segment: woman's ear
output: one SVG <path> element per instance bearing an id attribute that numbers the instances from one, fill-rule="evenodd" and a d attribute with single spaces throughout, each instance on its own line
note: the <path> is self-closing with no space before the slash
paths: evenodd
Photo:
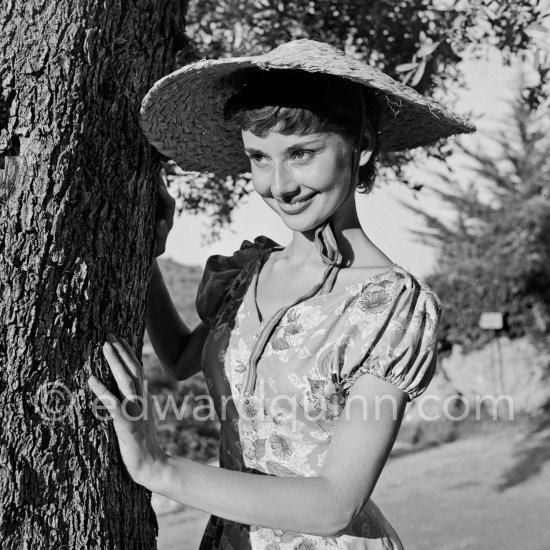
<path id="1" fill-rule="evenodd" d="M 359 161 L 359 166 L 365 166 L 373 154 L 375 137 L 370 122 L 367 121 L 366 126 L 361 145 L 361 149 Z"/>

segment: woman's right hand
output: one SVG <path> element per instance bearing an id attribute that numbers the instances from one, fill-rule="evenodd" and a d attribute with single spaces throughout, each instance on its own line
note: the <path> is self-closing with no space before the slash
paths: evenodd
<path id="1" fill-rule="evenodd" d="M 155 257 L 162 255 L 165 251 L 168 234 L 172 228 L 173 224 L 176 203 L 175 199 L 171 196 L 167 189 L 165 178 L 166 172 L 164 168 L 159 173 L 157 178 L 158 190 L 157 204 L 155 218 L 156 222 L 155 229 Z"/>

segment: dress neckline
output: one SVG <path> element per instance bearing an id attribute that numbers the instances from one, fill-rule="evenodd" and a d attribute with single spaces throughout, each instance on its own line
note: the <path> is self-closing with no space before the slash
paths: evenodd
<path id="1" fill-rule="evenodd" d="M 273 313 L 268 320 L 264 319 L 257 303 L 257 285 L 260 271 L 275 247 L 271 247 L 259 256 L 254 267 L 253 277 L 249 289 L 251 287 L 253 306 L 259 325 L 255 343 L 250 354 L 248 370 L 245 384 L 242 393 L 244 403 L 250 403 L 255 390 L 257 365 L 273 333 L 284 316 L 290 309 L 307 300 L 332 293 L 333 284 L 340 267 L 337 263 L 328 263 L 321 281 L 312 287 L 310 291 L 298 298 L 294 303 L 282 307 Z M 395 272 L 397 264 L 393 263 L 391 267 L 383 272 L 364 279 L 361 284 L 366 285 L 376 279 L 380 280 Z"/>
<path id="2" fill-rule="evenodd" d="M 263 315 L 258 306 L 257 297 L 257 288 L 260 272 L 271 256 L 272 252 L 276 250 L 284 250 L 284 247 L 278 245 L 266 249 L 262 254 L 258 255 L 251 283 L 251 299 L 258 320 L 261 325 L 266 324 L 266 319 Z M 376 280 L 382 280 L 392 275 L 394 271 L 402 269 L 397 263 L 393 262 L 388 268 L 378 273 L 363 278 L 355 283 L 351 283 L 345 286 L 341 289 L 337 291 L 332 290 L 327 294 L 334 296 L 346 291 L 350 286 L 357 285 L 367 286 Z M 281 309 L 289 309 L 299 304 L 300 302 L 305 301 L 303 295 L 289 305 L 283 305 L 268 318 L 273 319 Z M 312 299 L 321 295 L 318 293 L 306 299 Z M 337 271 L 340 271 L 341 267 L 336 267 Z"/>

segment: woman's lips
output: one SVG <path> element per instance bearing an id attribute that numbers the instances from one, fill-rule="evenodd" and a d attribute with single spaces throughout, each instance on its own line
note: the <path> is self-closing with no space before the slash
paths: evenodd
<path id="1" fill-rule="evenodd" d="M 289 214 L 297 214 L 299 213 L 309 206 L 309 204 L 315 195 L 315 194 L 310 195 L 310 196 L 303 199 L 296 200 L 291 203 L 287 203 L 278 201 L 279 207 L 284 213 Z"/>

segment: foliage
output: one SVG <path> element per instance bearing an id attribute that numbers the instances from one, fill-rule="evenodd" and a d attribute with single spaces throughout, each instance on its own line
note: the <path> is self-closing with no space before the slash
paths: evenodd
<path id="1" fill-rule="evenodd" d="M 471 0 L 347 0 L 190 0 L 186 30 L 192 45 L 182 55 L 182 63 L 203 57 L 214 58 L 262 53 L 290 39 L 309 38 L 325 41 L 343 49 L 349 54 L 365 60 L 429 96 L 440 96 L 455 90 L 465 84 L 458 64 L 464 55 L 481 57 L 490 44 L 504 53 L 506 62 L 520 54 L 536 68 L 541 80 L 525 92 L 533 108 L 546 98 L 550 47 L 547 29 L 542 25 L 549 8 L 536 0 L 513 1 Z M 233 208 L 252 188 L 247 178 L 223 182 L 211 175 L 188 174 L 186 179 L 175 178 L 187 210 L 211 214 L 214 236 L 220 227 L 230 222 Z M 404 179 L 402 168 L 411 158 L 411 153 L 385 155 L 381 176 Z M 452 151 L 447 145 L 431 147 L 430 155 L 445 159 Z"/>
<path id="2" fill-rule="evenodd" d="M 169 379 L 154 356 L 147 354 L 143 359 L 148 385 L 148 390 L 152 396 L 157 416 L 156 424 L 160 443 L 166 452 L 175 456 L 181 456 L 202 462 L 209 462 L 216 459 L 218 455 L 218 445 L 219 423 L 211 406 L 211 402 L 203 375 L 198 374 L 182 382 L 177 382 Z"/>
<path id="3" fill-rule="evenodd" d="M 499 137 L 491 139 L 500 149 L 497 153 L 463 150 L 474 162 L 475 180 L 464 186 L 455 177 L 443 176 L 446 188 L 457 190 L 453 192 L 436 191 L 440 198 L 456 212 L 454 223 L 447 224 L 415 207 L 407 207 L 423 216 L 429 230 L 415 232 L 420 239 L 439 248 L 438 269 L 428 280 L 444 301 L 445 313 L 441 336 L 444 347 L 459 343 L 466 348 L 480 344 L 493 336 L 477 326 L 482 311 L 503 311 L 507 320 L 505 331 L 510 337 L 547 332 L 550 327 L 550 188 L 550 143 L 548 136 L 549 120 L 532 111 L 526 103 L 518 99 L 512 106 L 513 115 L 508 129 Z"/>

